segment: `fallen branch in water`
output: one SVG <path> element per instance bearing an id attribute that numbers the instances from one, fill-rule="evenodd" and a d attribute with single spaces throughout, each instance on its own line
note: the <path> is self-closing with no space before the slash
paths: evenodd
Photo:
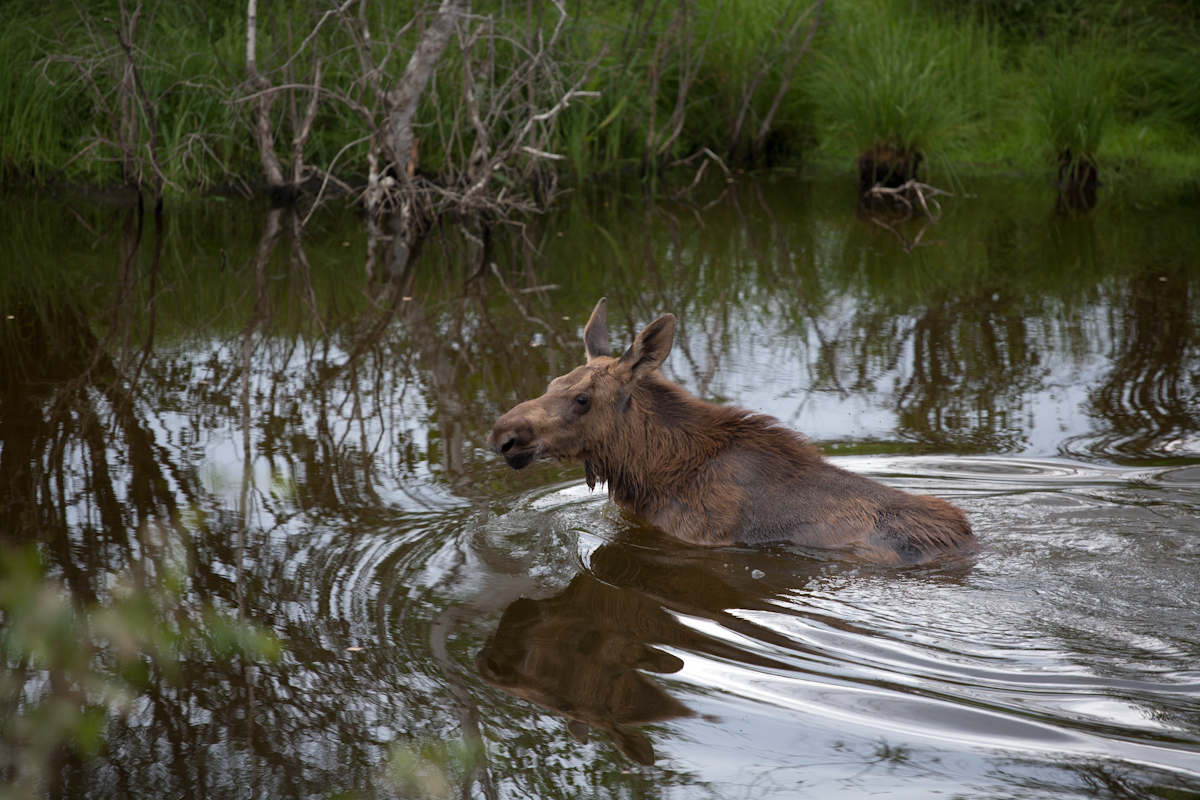
<path id="1" fill-rule="evenodd" d="M 935 197 L 942 195 L 952 197 L 957 196 L 952 193 L 920 182 L 914 179 L 910 179 L 899 187 L 889 188 L 878 184 L 863 193 L 863 201 L 878 201 L 890 198 L 898 200 L 906 205 L 910 211 L 915 211 L 915 207 L 910 197 L 915 196 L 925 214 L 930 221 L 935 222 L 940 218 L 942 211 L 941 207 Z M 931 212 L 929 205 L 931 201 L 938 213 Z"/>
<path id="2" fill-rule="evenodd" d="M 709 157 L 702 163 L 690 185 L 677 191 L 672 199 L 677 201 L 686 196 L 690 195 L 700 182 L 710 161 L 715 161 L 725 173 L 729 183 L 733 181 L 732 174 L 721 158 L 706 147 L 691 156 L 674 162 L 668 166 L 673 167 L 689 163 L 699 156 L 704 155 Z"/>

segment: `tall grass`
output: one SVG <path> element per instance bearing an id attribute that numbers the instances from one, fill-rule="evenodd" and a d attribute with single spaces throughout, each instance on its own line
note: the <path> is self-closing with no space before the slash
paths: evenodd
<path id="1" fill-rule="evenodd" d="M 880 143 L 924 155 L 939 170 L 1010 168 L 1050 170 L 1048 154 L 1103 152 L 1120 130 L 1126 145 L 1112 153 L 1113 160 L 1159 151 L 1184 158 L 1200 149 L 1200 49 L 1195 46 L 1200 10 L 1104 0 L 1017 4 L 1004 0 L 827 0 L 818 34 L 794 73 L 771 125 L 769 154 L 776 160 L 817 154 L 813 162 L 847 170 L 859 153 Z M 547 149 L 566 158 L 554 167 L 580 181 L 594 175 L 651 172 L 704 149 L 759 165 L 767 162 L 754 140 L 784 79 L 788 53 L 783 32 L 808 3 L 803 0 L 601 0 L 587 5 L 566 3 L 572 16 L 550 58 L 566 81 L 592 65 L 584 88 L 602 96 L 574 102 L 553 121 Z M 246 105 L 243 4 L 163 4 L 142 36 L 148 56 L 140 66 L 153 105 L 168 192 L 188 192 L 218 183 L 260 183 L 262 170 L 249 134 L 250 108 Z M 109 125 L 75 70 L 46 59 L 65 52 L 101 57 L 67 5 L 57 9 L 65 46 L 59 42 L 51 16 L 30 0 L 13 0 L 9 23 L 0 34 L 0 179 L 11 185 L 54 177 L 107 183 L 122 179 L 112 149 L 95 143 Z M 323 87 L 353 95 L 359 76 L 348 28 L 329 23 L 286 72 L 281 69 L 327 6 L 298 0 L 279 0 L 266 5 L 259 38 L 259 61 L 276 85 L 308 81 L 319 58 Z M 439 174 L 460 169 L 470 159 L 475 136 L 461 113 L 465 56 L 452 42 L 418 111 L 421 169 Z M 477 2 L 474 13 L 493 18 L 495 39 L 475 46 L 472 69 L 491 71 L 486 90 L 494 90 L 552 30 L 558 14 L 548 0 L 525 3 Z M 347 104 L 326 98 L 305 151 L 304 161 L 348 178 L 364 174 L 369 122 Z M 296 106 L 303 110 L 305 92 L 281 92 L 272 109 L 280 157 L 289 153 Z M 413 6 L 366 4 L 373 31 L 399 31 L 411 18 Z M 401 36 L 401 49 L 386 67 L 383 84 L 397 80 L 417 35 L 416 27 Z M 561 88 L 539 81 L 527 99 L 532 109 L 543 110 Z M 83 0 L 80 6 L 98 20 L 114 14 L 112 0 Z M 111 70 L 94 72 L 106 92 L 113 92 Z M 518 122 L 512 115 L 498 122 L 497 136 Z M 142 147 L 150 136 L 144 116 L 140 118 Z"/>
<path id="2" fill-rule="evenodd" d="M 810 91 L 820 122 L 819 134 L 826 153 L 846 157 L 883 144 L 906 153 L 947 156 L 958 156 L 969 150 L 972 141 L 981 137 L 993 110 L 993 94 L 1001 72 L 998 53 L 986 31 L 978 24 L 949 22 L 887 0 L 846 0 L 838 5 L 826 35 Z"/>
<path id="3" fill-rule="evenodd" d="M 822 150 L 842 160 L 858 156 L 860 187 L 867 188 L 880 180 L 894 186 L 918 176 L 918 168 L 931 159 L 947 166 L 953 158 L 967 155 L 988 133 L 988 124 L 994 117 L 994 91 L 1001 78 L 1000 55 L 982 24 L 942 19 L 889 0 L 844 0 L 835 7 L 810 91 L 817 114 Z"/>
<path id="4" fill-rule="evenodd" d="M 72 157 L 87 114 L 72 105 L 70 93 L 51 83 L 52 78 L 63 78 L 63 70 L 49 70 L 45 75 L 39 67 L 39 43 L 42 32 L 32 19 L 18 19 L 0 29 L 0 178 L 25 175 L 40 181 L 48 177 Z"/>
<path id="5" fill-rule="evenodd" d="M 1071 45 L 1058 45 L 1041 48 L 1030 55 L 1026 63 L 1034 89 L 1038 113 L 1052 157 L 1065 169 L 1073 171 L 1085 162 L 1093 162 L 1111 125 L 1124 65 L 1120 51 L 1102 42 L 1090 41 Z"/>

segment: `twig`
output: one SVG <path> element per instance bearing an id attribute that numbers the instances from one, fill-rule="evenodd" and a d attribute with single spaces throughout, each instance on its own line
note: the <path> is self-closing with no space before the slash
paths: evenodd
<path id="1" fill-rule="evenodd" d="M 764 118 L 754 144 L 754 153 L 760 154 L 765 144 L 773 118 L 789 88 L 791 77 L 794 70 L 810 45 L 820 23 L 820 17 L 825 0 L 817 0 L 802 17 L 815 10 L 815 14 L 803 43 L 784 70 L 784 77 L 768 112 Z"/>
<path id="2" fill-rule="evenodd" d="M 520 149 L 537 158 L 543 158 L 558 161 L 566 160 L 565 156 L 542 151 L 528 146 L 523 145 Z"/>
<path id="3" fill-rule="evenodd" d="M 866 191 L 863 195 L 864 199 L 874 199 L 879 200 L 889 197 L 900 200 L 911 210 L 914 206 L 908 195 L 915 195 L 927 217 L 932 221 L 937 221 L 942 213 L 942 209 L 936 197 L 940 195 L 955 197 L 954 193 L 911 179 L 898 187 L 891 188 L 877 185 Z M 936 214 L 930 211 L 929 202 L 932 202 L 936 210 Z"/>
<path id="4" fill-rule="evenodd" d="M 710 159 L 715 160 L 728 177 L 732 177 L 732 173 L 721 158 L 717 155 L 708 147 L 705 147 L 690 156 L 670 163 L 668 166 L 673 167 L 688 164 L 701 155 L 707 155 Z"/>
<path id="5" fill-rule="evenodd" d="M 343 4 L 335 9 L 328 9 L 318 20 L 309 34 L 289 57 L 285 63 L 280 67 L 280 71 L 286 70 L 300 55 L 309 43 L 315 38 L 326 21 L 330 16 L 335 15 L 342 16 L 346 10 L 355 0 L 346 0 Z"/>

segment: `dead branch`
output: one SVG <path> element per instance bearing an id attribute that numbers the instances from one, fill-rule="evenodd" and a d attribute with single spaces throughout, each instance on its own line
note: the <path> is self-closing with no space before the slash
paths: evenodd
<path id="1" fill-rule="evenodd" d="M 271 89 L 271 81 L 258 69 L 257 50 L 257 14 L 258 0 L 248 0 L 247 6 L 246 59 L 246 68 L 249 85 L 258 90 L 258 96 L 254 103 L 254 121 L 252 125 L 252 134 L 259 153 L 261 163 L 269 187 L 276 191 L 281 189 L 286 183 L 282 166 L 275 152 L 273 128 L 270 112 L 274 94 L 265 90 Z"/>
<path id="2" fill-rule="evenodd" d="M 697 158 L 702 155 L 706 155 L 718 164 L 728 177 L 732 178 L 732 174 L 722 159 L 718 156 L 709 148 L 705 147 L 690 156 L 671 163 L 669 167 L 674 167 L 688 164 Z"/>
<path id="3" fill-rule="evenodd" d="M 318 59 L 314 72 L 314 83 L 309 99 L 304 118 L 294 130 L 293 142 L 291 180 L 293 186 L 298 188 L 303 178 L 303 157 L 304 149 L 311 134 L 316 117 L 319 103 L 321 78 L 321 63 Z"/>
<path id="4" fill-rule="evenodd" d="M 116 25 L 116 34 L 118 43 L 126 55 L 128 71 L 131 75 L 143 112 L 146 116 L 149 133 L 148 151 L 151 167 L 154 173 L 155 195 L 155 212 L 161 212 L 163 197 L 163 185 L 166 180 L 159 160 L 158 135 L 158 126 L 155 106 L 145 88 L 133 49 L 132 39 L 136 32 L 137 19 L 140 12 L 140 3 L 128 23 L 128 37 L 122 29 L 121 24 Z M 123 23 L 125 18 L 124 4 L 120 3 Z"/>
<path id="5" fill-rule="evenodd" d="M 469 6 L 468 0 L 442 0 L 433 20 L 423 33 L 397 86 L 384 95 L 385 116 L 380 131 L 380 139 L 385 152 L 400 174 L 404 174 L 411 155 L 414 136 L 412 126 L 418 103 L 452 34 L 459 15 L 465 13 Z"/>
<path id="6" fill-rule="evenodd" d="M 290 69 L 293 63 L 316 37 L 327 20 L 333 16 L 343 16 L 345 12 L 356 0 L 346 0 L 340 6 L 325 11 L 315 24 L 312 30 L 280 68 L 282 72 Z"/>
<path id="7" fill-rule="evenodd" d="M 825 0 L 818 0 L 803 14 L 801 20 L 811 12 L 815 12 L 808 31 L 802 44 L 788 64 L 784 71 L 784 77 L 769 109 L 763 120 L 754 143 L 754 152 L 757 156 L 762 152 L 769 134 L 772 121 L 788 90 L 793 72 L 810 45 L 820 23 L 820 17 Z M 797 29 L 795 27 L 789 37 L 789 44 Z"/>
<path id="8" fill-rule="evenodd" d="M 953 193 L 911 179 L 899 187 L 889 188 L 878 184 L 865 192 L 863 196 L 863 200 L 882 200 L 886 198 L 891 198 L 900 202 L 907 206 L 910 211 L 915 210 L 911 197 L 915 198 L 920 205 L 926 216 L 932 222 L 936 222 L 942 214 L 941 205 L 935 198 L 940 195 L 955 197 Z M 936 210 L 936 214 L 931 211 L 929 205 L 931 201 Z"/>
<path id="9" fill-rule="evenodd" d="M 729 136 L 728 151 L 729 157 L 733 156 L 745 117 L 748 112 L 755 92 L 758 86 L 786 49 L 795 31 L 806 15 L 802 15 L 793 24 L 782 47 L 775 47 L 779 31 L 783 30 L 783 24 L 791 14 L 797 1 L 793 0 L 780 16 L 780 25 L 772 35 L 772 47 L 768 55 L 760 56 L 761 66 L 743 90 L 741 106 L 731 126 Z"/>
<path id="10" fill-rule="evenodd" d="M 330 162 L 327 170 L 323 170 L 325 177 L 310 210 L 303 220 L 302 225 L 306 225 L 313 214 L 320 205 L 323 194 L 327 185 L 330 180 L 340 184 L 347 194 L 353 194 L 353 189 L 339 180 L 332 177 L 332 172 L 341 156 L 349 149 L 367 141 L 372 137 L 369 135 L 355 140 L 342 147 Z"/>
<path id="11" fill-rule="evenodd" d="M 670 118 L 664 128 L 655 133 L 652 123 L 647 147 L 647 158 L 653 152 L 653 158 L 660 157 L 669 150 L 682 131 L 685 120 L 687 95 L 696 79 L 703 65 L 704 54 L 711 41 L 716 25 L 724 6 L 723 0 L 717 5 L 704 38 L 696 53 L 692 52 L 690 46 L 692 35 L 691 18 L 694 14 L 694 5 L 691 13 L 687 13 L 686 0 L 681 0 L 681 26 L 687 29 L 687 43 L 681 49 L 681 77 L 678 87 L 675 107 Z M 660 145 L 658 140 L 670 131 Z"/>

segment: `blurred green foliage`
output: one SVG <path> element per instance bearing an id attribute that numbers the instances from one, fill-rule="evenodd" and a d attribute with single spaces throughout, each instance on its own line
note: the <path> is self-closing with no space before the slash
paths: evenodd
<path id="1" fill-rule="evenodd" d="M 181 679 L 180 664 L 187 660 L 206 660 L 255 662 L 279 658 L 282 644 L 274 634 L 231 613 L 190 601 L 188 580 L 179 567 L 169 567 L 156 576 L 127 574 L 109 576 L 110 592 L 87 602 L 73 595 L 61 579 L 48 575 L 36 545 L 0 549 L 0 708 L 0 774 L 8 779 L 0 797 L 35 797 L 53 782 L 56 768 L 69 755 L 89 757 L 102 751 L 109 720 L 133 712 L 138 696 L 160 682 L 170 684 Z"/>

